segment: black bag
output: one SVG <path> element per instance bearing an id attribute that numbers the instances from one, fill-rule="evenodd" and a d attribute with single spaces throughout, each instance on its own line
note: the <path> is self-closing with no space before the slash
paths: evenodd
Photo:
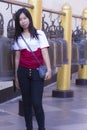
<path id="1" fill-rule="evenodd" d="M 43 78 L 45 78 L 46 72 L 47 70 L 45 65 L 41 65 L 38 69 L 40 77 Z"/>

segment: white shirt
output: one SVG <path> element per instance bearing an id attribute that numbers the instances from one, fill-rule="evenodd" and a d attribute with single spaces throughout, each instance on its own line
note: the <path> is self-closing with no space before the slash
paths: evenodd
<path id="1" fill-rule="evenodd" d="M 37 32 L 39 35 L 38 36 L 39 40 L 34 38 L 25 38 L 24 36 L 24 38 L 29 45 L 32 51 L 35 51 L 39 48 L 49 47 L 49 44 L 45 34 L 42 30 L 37 30 Z M 18 42 L 14 42 L 13 49 L 16 50 L 20 50 L 25 49 L 29 50 L 26 44 L 22 38 L 21 35 L 18 39 Z"/>

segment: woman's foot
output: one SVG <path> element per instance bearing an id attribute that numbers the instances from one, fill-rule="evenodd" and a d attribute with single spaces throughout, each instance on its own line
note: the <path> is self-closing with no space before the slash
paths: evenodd
<path id="1" fill-rule="evenodd" d="M 45 128 L 40 128 L 37 130 L 45 130 Z"/>

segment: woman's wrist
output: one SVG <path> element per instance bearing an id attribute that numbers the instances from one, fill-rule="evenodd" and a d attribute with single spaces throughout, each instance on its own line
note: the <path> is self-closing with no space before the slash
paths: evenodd
<path id="1" fill-rule="evenodd" d="M 51 69 L 47 69 L 48 72 L 51 72 Z"/>
<path id="2" fill-rule="evenodd" d="M 17 74 L 16 73 L 14 77 L 17 78 Z"/>

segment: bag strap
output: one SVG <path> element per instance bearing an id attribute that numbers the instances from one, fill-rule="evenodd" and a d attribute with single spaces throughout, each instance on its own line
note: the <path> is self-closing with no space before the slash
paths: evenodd
<path id="1" fill-rule="evenodd" d="M 39 63 L 40 66 L 41 64 L 39 60 L 32 50 L 29 45 L 26 41 L 22 35 L 21 36 L 27 46 L 31 52 L 36 61 Z"/>

